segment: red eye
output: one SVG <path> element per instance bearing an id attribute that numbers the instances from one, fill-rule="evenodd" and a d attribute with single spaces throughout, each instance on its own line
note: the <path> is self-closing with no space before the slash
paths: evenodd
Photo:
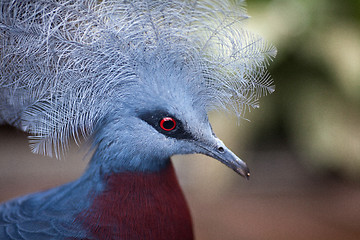
<path id="1" fill-rule="evenodd" d="M 160 126 L 163 130 L 167 131 L 171 131 L 171 130 L 175 129 L 176 125 L 176 121 L 173 118 L 169 117 L 164 117 L 160 122 Z"/>

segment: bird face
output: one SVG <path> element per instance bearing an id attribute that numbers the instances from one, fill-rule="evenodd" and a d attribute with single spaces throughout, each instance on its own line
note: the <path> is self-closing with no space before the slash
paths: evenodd
<path id="1" fill-rule="evenodd" d="M 159 105 L 153 109 L 151 106 L 156 106 L 154 102 L 148 102 L 148 107 L 142 108 L 137 108 L 127 112 L 115 112 L 111 114 L 102 125 L 96 135 L 102 137 L 97 137 L 97 150 L 94 156 L 96 158 L 97 154 L 102 154 L 98 158 L 110 164 L 109 169 L 121 171 L 127 170 L 132 171 L 155 171 L 162 168 L 167 162 L 171 156 L 181 154 L 201 153 L 216 159 L 223 163 L 241 175 L 247 178 L 250 176 L 249 171 L 245 163 L 227 148 L 221 140 L 217 138 L 213 132 L 205 110 L 201 110 L 200 106 L 194 106 L 193 102 L 179 99 L 178 102 L 174 99 L 170 101 L 168 99 L 159 102 L 167 102 L 166 108 Z M 143 102 L 140 106 L 147 106 Z"/>
<path id="2" fill-rule="evenodd" d="M 106 161 L 109 165 L 109 169 L 121 171 L 127 170 L 132 171 L 155 171 L 161 169 L 173 155 L 199 153 L 215 158 L 246 178 L 250 175 L 246 164 L 226 147 L 222 141 L 215 136 L 207 117 L 206 94 L 199 85 L 199 81 L 193 80 L 199 78 L 199 74 L 189 71 L 184 67 L 178 66 L 170 61 L 162 61 L 158 58 L 152 62 L 157 64 L 145 64 L 142 69 L 138 70 L 138 84 L 134 84 L 134 88 L 130 90 L 126 100 L 119 103 L 111 103 L 109 114 L 98 125 L 98 130 L 95 135 L 95 143 L 98 149 L 94 156 L 102 161 Z M 180 79 L 190 79 L 185 81 Z"/>
<path id="3" fill-rule="evenodd" d="M 249 178 L 250 173 L 245 163 L 226 147 L 222 141 L 216 137 L 206 116 L 194 118 L 189 117 L 194 114 L 182 114 L 185 118 L 178 117 L 168 112 L 159 110 L 155 110 L 140 115 L 140 119 L 147 123 L 160 134 L 165 136 L 164 143 L 175 146 L 170 151 L 174 154 L 179 154 L 200 153 L 215 158 L 229 167 L 244 177 Z M 186 121 L 186 116 L 189 121 Z M 165 148 L 164 144 L 162 147 Z"/>

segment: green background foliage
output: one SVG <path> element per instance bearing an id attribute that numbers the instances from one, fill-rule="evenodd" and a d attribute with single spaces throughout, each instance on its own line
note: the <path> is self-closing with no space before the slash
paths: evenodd
<path id="1" fill-rule="evenodd" d="M 330 172 L 349 179 L 360 180 L 360 2 L 356 0 L 339 1 L 335 0 L 251 0 L 247 2 L 249 15 L 253 17 L 249 20 L 249 28 L 257 31 L 276 46 L 278 50 L 278 56 L 271 65 L 270 70 L 276 85 L 276 92 L 268 97 L 261 100 L 262 108 L 249 117 L 252 121 L 253 128 L 256 136 L 250 145 L 258 149 L 269 143 L 277 142 L 287 146 L 296 152 L 310 171 L 317 173 L 326 173 Z"/>

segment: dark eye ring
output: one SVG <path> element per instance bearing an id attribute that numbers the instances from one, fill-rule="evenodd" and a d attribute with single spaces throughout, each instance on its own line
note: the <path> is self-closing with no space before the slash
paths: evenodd
<path id="1" fill-rule="evenodd" d="M 161 119 L 160 124 L 161 129 L 165 131 L 171 131 L 175 129 L 176 125 L 176 121 L 171 117 L 165 117 Z"/>

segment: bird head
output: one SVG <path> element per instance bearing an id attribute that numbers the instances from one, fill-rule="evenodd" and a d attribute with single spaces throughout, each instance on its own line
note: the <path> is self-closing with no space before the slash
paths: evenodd
<path id="1" fill-rule="evenodd" d="M 4 48 L 4 65 L 9 73 L 4 83 L 13 92 L 21 96 L 18 104 L 22 106 L 18 122 L 21 128 L 29 133 L 33 152 L 58 156 L 65 150 L 70 138 L 78 139 L 92 137 L 96 148 L 92 161 L 108 171 L 135 170 L 143 171 L 160 169 L 173 154 L 201 153 L 217 159 L 245 177 L 250 176 L 246 165 L 219 140 L 212 131 L 207 115 L 212 109 L 224 109 L 233 111 L 241 118 L 246 111 L 258 107 L 258 98 L 273 91 L 272 82 L 266 70 L 268 63 L 276 54 L 276 49 L 258 36 L 243 29 L 243 21 L 248 18 L 241 1 L 180 1 L 140 1 L 69 1 L 56 5 L 46 1 L 28 8 L 19 3 L 10 5 L 16 16 L 24 15 L 18 25 L 31 33 L 22 38 L 16 37 L 16 41 L 5 39 L 12 48 Z"/>
<path id="2" fill-rule="evenodd" d="M 247 165 L 231 151 L 225 145 L 214 133 L 208 119 L 207 113 L 209 106 L 208 91 L 198 84 L 204 80 L 205 75 L 194 71 L 186 65 L 190 63 L 180 62 L 166 51 L 161 55 L 157 52 L 150 61 L 141 60 L 141 65 L 137 66 L 135 83 L 126 91 L 131 92 L 119 102 L 114 101 L 109 112 L 98 124 L 98 129 L 95 134 L 97 149 L 94 157 L 103 167 L 107 167 L 109 171 L 155 171 L 163 167 L 172 155 L 198 153 L 207 155 L 220 161 L 247 179 L 250 175 Z"/>

